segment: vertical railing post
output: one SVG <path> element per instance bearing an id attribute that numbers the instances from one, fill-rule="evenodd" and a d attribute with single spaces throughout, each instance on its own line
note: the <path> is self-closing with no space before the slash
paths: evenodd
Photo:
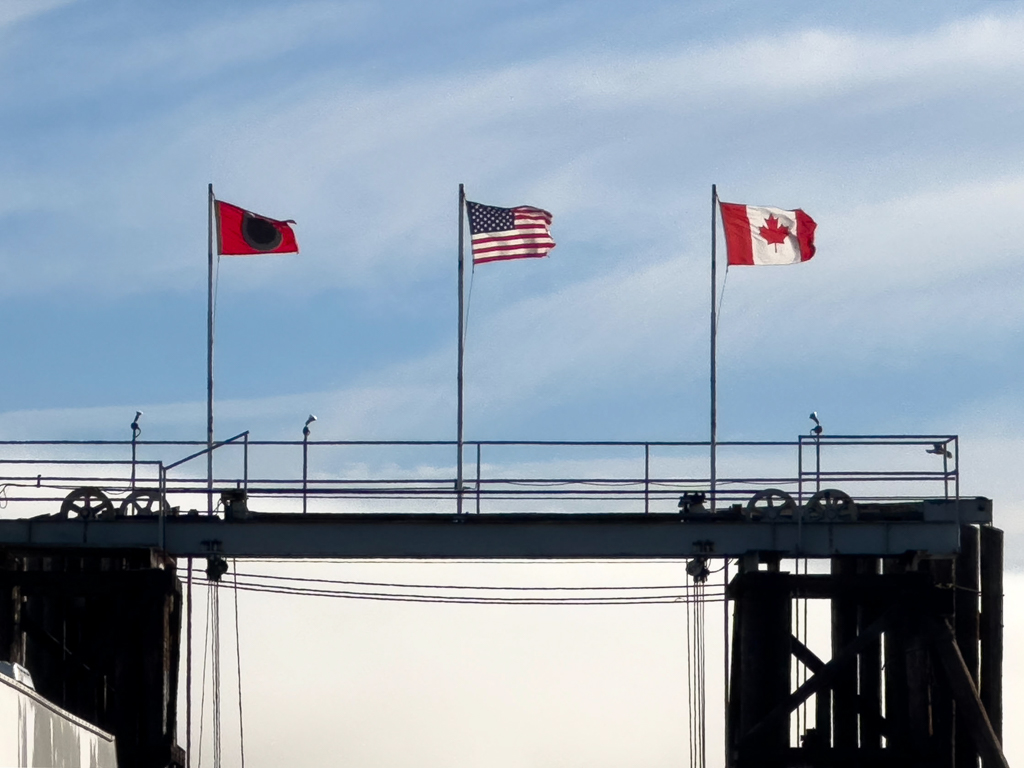
<path id="1" fill-rule="evenodd" d="M 820 435 L 815 435 L 815 459 L 816 463 L 815 476 L 815 480 L 816 492 L 821 490 L 821 479 L 820 481 L 821 468 Z"/>
<path id="2" fill-rule="evenodd" d="M 797 484 L 798 486 L 798 497 L 797 502 L 799 506 L 803 504 L 803 450 L 803 436 L 799 435 L 797 444 L 798 472 Z"/>
<path id="3" fill-rule="evenodd" d="M 136 486 L 137 456 L 137 436 L 134 429 L 133 431 L 131 445 L 131 468 L 130 487 L 134 490 Z"/>
<path id="4" fill-rule="evenodd" d="M 943 444 L 943 470 L 944 492 L 944 496 L 945 500 L 949 501 L 949 485 L 948 462 L 949 453 L 948 448 L 948 441 Z"/>
<path id="5" fill-rule="evenodd" d="M 954 455 L 953 459 L 954 463 L 955 481 L 954 479 L 955 489 L 955 497 L 958 502 L 960 498 L 960 484 L 959 461 L 959 437 L 955 436 L 953 441 L 954 447 L 953 451 Z M 959 522 L 959 505 L 957 505 L 958 513 L 958 524 Z"/>
<path id="6" fill-rule="evenodd" d="M 649 513 L 649 498 L 650 476 L 650 444 L 645 442 L 644 447 L 644 512 L 645 514 Z"/>
<path id="7" fill-rule="evenodd" d="M 141 433 L 141 429 L 139 425 L 139 421 L 142 415 L 142 411 L 136 411 L 135 417 L 130 426 L 132 435 L 131 440 L 131 476 L 130 487 L 134 490 L 136 486 L 137 468 L 137 441 Z"/>
<path id="8" fill-rule="evenodd" d="M 307 428 L 303 435 L 302 453 L 303 457 L 302 482 L 302 512 L 304 515 L 307 511 L 307 495 L 308 473 L 308 445 L 309 433 Z"/>
<path id="9" fill-rule="evenodd" d="M 480 441 L 476 443 L 476 497 L 475 495 L 476 513 L 480 514 L 481 498 L 481 452 L 482 450 Z"/>
<path id="10" fill-rule="evenodd" d="M 159 544 L 158 548 L 162 551 L 166 549 L 165 534 L 165 525 L 167 501 L 166 498 L 166 472 L 162 462 L 158 465 L 159 479 Z"/>
<path id="11" fill-rule="evenodd" d="M 249 435 L 248 431 L 244 434 L 243 441 L 243 488 L 247 491 L 248 483 L 249 451 Z"/>

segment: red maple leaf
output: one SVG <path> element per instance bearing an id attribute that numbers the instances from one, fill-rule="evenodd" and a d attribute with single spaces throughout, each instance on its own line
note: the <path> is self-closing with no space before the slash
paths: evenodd
<path id="1" fill-rule="evenodd" d="M 776 253 L 778 245 L 784 243 L 790 232 L 788 227 L 779 224 L 778 219 L 773 215 L 769 215 L 764 226 L 760 227 L 759 232 L 766 242 L 775 246 Z"/>

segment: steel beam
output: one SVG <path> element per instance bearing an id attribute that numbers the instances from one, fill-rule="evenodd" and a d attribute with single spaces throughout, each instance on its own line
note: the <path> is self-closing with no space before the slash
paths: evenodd
<path id="1" fill-rule="evenodd" d="M 0 548 L 148 548 L 162 550 L 174 557 L 202 557 L 216 552 L 228 557 L 323 558 L 371 559 L 386 558 L 433 559 L 571 559 L 575 558 L 672 559 L 695 556 L 739 557 L 749 553 L 769 553 L 783 557 L 830 557 L 838 555 L 898 556 L 910 551 L 952 555 L 959 550 L 961 522 L 991 520 L 991 503 L 986 498 L 944 502 L 922 502 L 917 520 L 859 520 L 855 522 L 754 522 L 723 514 L 687 519 L 675 514 L 470 514 L 249 514 L 245 519 L 229 520 L 203 515 L 125 518 L 112 520 L 63 520 L 52 517 L 0 521 Z"/>

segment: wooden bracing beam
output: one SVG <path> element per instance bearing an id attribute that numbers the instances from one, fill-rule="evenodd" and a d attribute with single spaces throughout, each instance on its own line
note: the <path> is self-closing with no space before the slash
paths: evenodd
<path id="1" fill-rule="evenodd" d="M 957 705 L 957 718 L 963 717 L 977 749 L 986 765 L 1001 768 L 1009 768 L 998 739 L 979 696 L 970 672 L 956 643 L 953 631 L 947 621 L 928 618 L 928 639 L 948 681 Z"/>
<path id="2" fill-rule="evenodd" d="M 854 661 L 859 653 L 874 639 L 881 635 L 904 608 L 899 605 L 893 605 L 883 615 L 869 626 L 829 662 L 824 663 L 820 670 L 783 701 L 741 738 L 740 747 L 745 746 L 761 732 L 773 726 L 813 695 L 826 690 L 831 686 L 845 666 Z"/>
<path id="3" fill-rule="evenodd" d="M 861 717 L 862 727 L 865 721 L 876 731 L 884 736 L 888 736 L 888 728 L 886 720 L 878 710 L 878 702 L 871 697 L 859 695 L 855 700 L 857 710 Z M 816 675 L 827 665 L 815 653 L 794 636 L 791 640 L 791 647 L 793 656 Z M 821 731 L 823 724 L 830 720 L 829 697 L 821 690 L 817 696 L 815 726 Z"/>

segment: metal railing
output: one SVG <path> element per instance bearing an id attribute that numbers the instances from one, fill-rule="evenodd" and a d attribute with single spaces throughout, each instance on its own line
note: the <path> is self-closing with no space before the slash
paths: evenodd
<path id="1" fill-rule="evenodd" d="M 451 511 L 460 492 L 469 513 L 527 511 L 671 512 L 677 509 L 681 495 L 709 490 L 707 441 L 467 441 L 463 488 L 456 488 L 455 441 L 310 440 L 278 441 L 252 440 L 247 431 L 213 445 L 216 459 L 215 492 L 245 491 L 251 510 L 287 512 Z M 768 487 L 786 491 L 802 504 L 813 491 L 837 487 L 861 502 L 959 498 L 959 443 L 956 435 L 801 436 L 792 441 L 735 441 L 718 443 L 718 508 L 746 504 L 755 493 Z M 113 507 L 145 489 L 159 494 L 160 507 L 188 513 L 198 507 L 214 508 L 205 475 L 191 462 L 209 452 L 202 441 L 131 441 L 96 440 L 0 441 L 0 515 L 18 517 L 57 513 L 69 492 L 84 487 L 95 488 L 110 499 Z"/>

